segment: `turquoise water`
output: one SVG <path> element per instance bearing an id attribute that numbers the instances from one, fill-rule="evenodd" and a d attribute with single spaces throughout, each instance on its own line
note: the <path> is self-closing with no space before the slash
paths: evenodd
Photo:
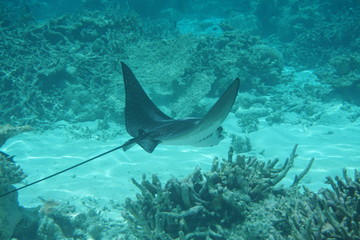
<path id="1" fill-rule="evenodd" d="M 226 1 L 116 1 L 112 0 L 92 1 L 0 1 L 0 142 L 6 139 L 0 150 L 10 155 L 28 176 L 16 188 L 40 179 L 123 144 L 130 138 L 125 128 L 124 114 L 125 98 L 120 61 L 125 62 L 130 67 L 148 95 L 163 112 L 172 118 L 203 117 L 235 78 L 240 77 L 240 90 L 231 112 L 222 125 L 226 133 L 226 138 L 214 147 L 172 146 L 160 144 L 151 155 L 137 145 L 125 152 L 119 150 L 55 177 L 21 190 L 17 195 L 5 196 L 0 213 L 0 239 L 160 239 L 160 228 L 151 228 L 155 235 L 149 235 L 141 223 L 135 231 L 131 222 L 121 213 L 130 212 L 125 198 L 141 201 L 141 191 L 132 183 L 131 177 L 140 182 L 144 173 L 149 180 L 156 173 L 165 189 L 167 181 L 175 178 L 195 191 L 197 184 L 188 182 L 196 167 L 201 167 L 203 174 L 211 170 L 214 157 L 226 158 L 231 145 L 243 155 L 265 161 L 279 158 L 279 165 L 283 164 L 295 144 L 299 144 L 297 151 L 299 155 L 288 173 L 274 189 L 289 189 L 295 176 L 301 173 L 313 157 L 315 162 L 300 184 L 314 192 L 330 187 L 325 182 L 327 176 L 342 176 L 342 169 L 347 168 L 350 177 L 360 166 L 360 57 L 359 1 Z M 226 224 L 227 212 L 237 212 L 224 203 L 201 204 L 197 201 L 193 206 L 218 207 L 223 223 L 208 215 L 209 226 L 202 220 L 182 216 L 190 227 L 173 231 L 164 227 L 163 239 L 180 239 L 182 230 L 188 239 L 285 239 L 297 233 L 290 225 L 278 226 L 273 222 L 285 218 L 285 204 L 294 212 L 292 196 L 284 194 L 281 202 L 276 190 L 264 191 L 265 196 L 260 202 L 238 193 L 246 190 L 236 189 L 236 204 L 245 204 L 247 211 L 231 224 Z M 243 139 L 247 137 L 251 146 L 241 151 L 232 140 L 232 135 Z M 179 210 L 178 214 L 188 214 L 189 207 L 174 203 L 174 207 L 163 212 Z M 32 131 L 6 132 L 7 124 L 13 127 L 30 126 Z M 342 236 L 334 230 L 329 231 L 332 235 L 320 230 L 322 239 Z M 191 227 L 194 221 L 203 224 L 197 229 Z M 12 172 L 0 164 L 2 172 L 7 174 Z M 197 232 L 209 234 L 190 237 Z M 310 219 L 311 210 L 303 219 Z M 217 194 L 224 201 L 222 193 Z M 154 201 L 155 206 L 163 206 Z"/>

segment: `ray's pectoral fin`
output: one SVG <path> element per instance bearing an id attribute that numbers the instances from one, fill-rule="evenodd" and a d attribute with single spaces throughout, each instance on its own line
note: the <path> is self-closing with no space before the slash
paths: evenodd
<path id="1" fill-rule="evenodd" d="M 121 62 L 123 77 L 125 88 L 125 123 L 127 132 L 133 137 L 124 144 L 123 150 L 125 151 L 131 148 L 133 145 L 138 144 L 147 152 L 152 153 L 157 146 L 161 141 L 153 139 L 149 134 L 150 132 L 162 122 L 172 120 L 172 119 L 164 113 L 153 103 L 144 90 L 129 67 L 125 63 Z"/>
<path id="2" fill-rule="evenodd" d="M 240 82 L 239 78 L 236 78 L 232 83 L 227 89 L 204 117 L 202 121 L 203 122 L 212 121 L 217 123 L 220 125 L 226 118 L 231 110 L 232 107 L 234 103 L 239 90 Z"/>
<path id="3" fill-rule="evenodd" d="M 164 113 L 153 103 L 140 84 L 132 71 L 125 63 L 121 62 L 123 77 L 124 84 L 125 88 L 125 123 L 127 132 L 133 137 L 139 136 L 139 129 L 143 129 L 146 133 L 147 132 L 154 127 L 158 125 L 159 122 L 163 121 L 172 120 L 172 119 Z"/>
<path id="4" fill-rule="evenodd" d="M 177 144 L 175 145 L 183 144 L 186 142 L 191 142 L 191 145 L 196 146 L 212 146 L 216 145 L 224 138 L 223 134 L 223 130 L 221 125 L 228 115 L 235 101 L 238 91 L 240 83 L 239 78 L 236 78 L 204 117 L 200 121 L 197 125 L 178 137 L 169 140 L 165 143 L 172 144 Z"/>
<path id="5" fill-rule="evenodd" d="M 213 146 L 219 143 L 224 137 L 223 133 L 223 129 L 221 125 L 228 115 L 229 114 L 234 103 L 239 90 L 240 82 L 239 78 L 236 78 L 232 83 L 213 106 L 200 122 L 196 129 L 195 128 L 192 134 L 200 134 L 204 132 L 210 132 L 211 134 L 206 136 L 216 136 L 211 138 L 209 137 L 205 138 L 205 140 L 201 140 L 194 146 L 204 146 L 206 142 L 207 145 Z"/>

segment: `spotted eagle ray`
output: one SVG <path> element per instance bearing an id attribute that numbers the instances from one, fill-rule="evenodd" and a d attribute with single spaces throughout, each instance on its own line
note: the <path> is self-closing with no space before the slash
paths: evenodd
<path id="1" fill-rule="evenodd" d="M 237 95 L 240 82 L 237 77 L 203 118 L 197 118 L 191 117 L 183 119 L 174 119 L 168 116 L 157 107 L 148 96 L 131 70 L 125 63 L 121 62 L 123 77 L 125 88 L 125 122 L 126 130 L 131 137 L 128 141 L 117 147 L 84 161 L 58 172 L 23 186 L 1 194 L 0 197 L 7 195 L 43 181 L 75 168 L 119 149 L 127 150 L 137 143 L 140 146 L 149 153 L 152 153 L 158 144 L 177 145 L 208 146 L 212 146 L 216 145 L 224 138 L 221 125 L 228 115 L 233 105 Z"/>

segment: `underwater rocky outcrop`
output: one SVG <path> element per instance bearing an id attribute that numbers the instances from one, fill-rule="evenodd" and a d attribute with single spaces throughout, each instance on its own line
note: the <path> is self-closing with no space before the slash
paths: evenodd
<path id="1" fill-rule="evenodd" d="M 0 239 L 6 240 L 11 238 L 14 230 L 16 226 L 20 221 L 22 217 L 21 209 L 18 204 L 17 197 L 17 193 L 13 193 L 6 196 L 0 197 Z M 20 167 L 13 160 L 13 156 L 10 156 L 0 151 L 0 192 L 2 193 L 10 191 L 15 188 L 11 185 L 21 182 L 26 176 Z"/>

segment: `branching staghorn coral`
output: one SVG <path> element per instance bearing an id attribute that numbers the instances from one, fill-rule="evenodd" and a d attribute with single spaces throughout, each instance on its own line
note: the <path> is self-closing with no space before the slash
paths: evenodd
<path id="1" fill-rule="evenodd" d="M 137 200 L 126 199 L 125 206 L 126 212 L 123 213 L 123 217 L 128 220 L 129 225 L 134 235 L 141 239 L 151 240 L 162 239 L 225 239 L 228 231 L 233 224 L 242 224 L 248 216 L 250 205 L 266 198 L 272 193 L 273 187 L 283 179 L 291 167 L 296 156 L 296 145 L 290 156 L 281 168 L 276 168 L 278 159 L 265 163 L 251 157 L 247 159 L 242 156 L 236 156 L 234 160 L 232 147 L 227 158 L 220 163 L 218 158 L 214 159 L 211 171 L 203 174 L 199 168 L 195 168 L 194 172 L 184 180 L 170 179 L 163 187 L 156 175 L 152 175 L 152 181 L 147 180 L 144 174 L 141 184 L 132 178 L 132 182 L 141 190 L 141 194 L 137 194 Z"/>
<path id="2" fill-rule="evenodd" d="M 354 179 L 350 178 L 347 173 L 346 169 L 343 169 L 343 174 L 344 180 L 338 177 L 332 178 L 327 176 L 327 184 L 330 184 L 332 190 L 328 189 L 321 191 L 323 198 L 319 200 L 319 205 L 323 210 L 323 214 L 325 218 L 331 225 L 333 229 L 329 231 L 330 235 L 328 237 L 347 240 L 360 239 L 360 177 L 359 172 L 355 169 Z"/>
<path id="3" fill-rule="evenodd" d="M 332 188 L 322 189 L 317 195 L 304 187 L 305 193 L 299 196 L 293 207 L 287 207 L 286 221 L 291 230 L 291 239 L 301 240 L 306 239 L 310 240 L 317 239 L 333 239 L 356 240 L 360 239 L 360 176 L 356 169 L 354 179 L 349 177 L 345 168 L 343 171 L 343 180 L 339 177 L 335 177 L 335 181 L 332 177 L 327 177 L 327 182 Z"/>

